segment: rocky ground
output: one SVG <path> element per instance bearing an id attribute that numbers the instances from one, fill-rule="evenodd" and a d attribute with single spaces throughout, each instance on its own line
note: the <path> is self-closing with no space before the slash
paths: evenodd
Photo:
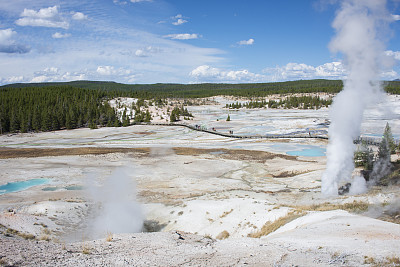
<path id="1" fill-rule="evenodd" d="M 398 266 L 400 262 L 400 189 L 398 185 L 370 188 L 369 192 L 361 195 L 349 195 L 327 198 L 320 193 L 321 176 L 325 168 L 326 160 L 325 156 L 297 156 L 290 153 L 307 149 L 324 149 L 327 143 L 323 140 L 284 139 L 278 140 L 254 139 L 232 139 L 179 127 L 141 125 L 120 128 L 82 129 L 44 133 L 34 133 L 0 136 L 0 185 L 37 178 L 49 179 L 47 183 L 16 192 L 0 195 L 0 265 L 30 266 L 34 265 L 47 266 L 61 265 L 160 266 L 172 265 L 213 266 L 312 266 L 341 265 Z M 256 110 L 234 113 L 231 124 L 216 120 L 225 116 L 217 104 L 203 107 L 195 106 L 191 111 L 196 113 L 194 123 L 216 127 L 221 131 L 232 129 L 237 133 L 249 134 L 253 131 L 287 131 L 317 126 L 327 115 L 327 111 L 289 111 L 285 113 Z M 362 127 L 372 132 L 379 130 L 377 112 L 371 112 L 370 118 Z M 398 120 L 392 120 L 393 129 L 399 128 Z M 267 122 L 260 126 L 260 121 L 268 117 Z M 129 222 L 128 226 L 114 222 Z"/>
<path id="2" fill-rule="evenodd" d="M 400 264 L 398 252 L 400 248 L 400 226 L 369 218 L 353 215 L 343 211 L 329 211 L 320 213 L 313 213 L 291 222 L 276 233 L 261 239 L 247 238 L 216 240 L 211 238 L 179 231 L 156 233 L 123 234 L 97 240 L 71 243 L 59 243 L 43 241 L 29 240 L 10 234 L 0 235 L 0 261 L 3 265 L 12 266 L 150 266 L 311 266 L 396 266 Z"/>

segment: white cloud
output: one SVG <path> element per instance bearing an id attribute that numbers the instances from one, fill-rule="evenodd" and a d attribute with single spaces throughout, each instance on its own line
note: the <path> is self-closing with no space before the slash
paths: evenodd
<path id="1" fill-rule="evenodd" d="M 27 79 L 23 76 L 12 76 L 6 79 L 2 78 L 0 78 L 0 83 L 2 84 L 6 84 L 19 83 L 27 81 L 25 80 Z"/>
<path id="2" fill-rule="evenodd" d="M 101 76 L 114 77 L 118 77 L 124 79 L 126 82 L 131 83 L 135 82 L 136 80 L 136 75 L 132 73 L 132 71 L 127 69 L 121 68 L 116 69 L 114 66 L 98 66 L 97 70 L 95 71 Z"/>
<path id="3" fill-rule="evenodd" d="M 125 5 L 129 3 L 126 1 L 117 0 L 113 0 L 113 1 L 114 4 Z"/>
<path id="4" fill-rule="evenodd" d="M 293 80 L 308 79 L 342 79 L 346 77 L 346 72 L 341 62 L 330 62 L 316 67 L 301 63 L 289 63 L 282 67 L 268 68 L 263 70 L 261 74 L 251 72 L 245 69 L 243 70 L 224 70 L 206 65 L 202 65 L 194 69 L 190 72 L 189 76 L 195 79 L 196 82 L 231 82 L 235 83 L 250 82 L 269 82 Z M 391 72 L 387 72 L 384 77 L 394 77 L 395 73 Z"/>
<path id="5" fill-rule="evenodd" d="M 58 11 L 58 6 L 52 6 L 54 7 L 43 8 L 37 11 L 30 9 L 26 9 L 20 14 L 21 18 L 16 21 L 16 24 L 20 26 L 32 26 L 47 27 L 60 28 L 69 29 L 69 23 L 61 15 Z"/>
<path id="6" fill-rule="evenodd" d="M 135 51 L 135 55 L 138 57 L 146 57 L 147 56 L 143 49 L 138 49 Z"/>
<path id="7" fill-rule="evenodd" d="M 3 29 L 5 30 L 0 30 L 0 53 L 20 53 L 20 54 L 29 52 L 30 48 L 24 45 L 16 43 L 17 42 L 13 39 L 17 34 L 17 33 L 11 29 Z"/>
<path id="8" fill-rule="evenodd" d="M 387 80 L 391 80 L 395 79 L 399 77 L 399 75 L 396 71 L 392 70 L 390 70 L 388 71 L 382 72 L 380 76 L 382 79 Z"/>
<path id="9" fill-rule="evenodd" d="M 340 62 L 329 62 L 331 63 L 326 63 L 315 68 L 315 76 L 318 78 L 333 78 L 340 79 L 341 77 L 345 77 L 346 73 L 346 71 L 342 63 Z"/>
<path id="10" fill-rule="evenodd" d="M 392 17 L 395 21 L 399 21 L 400 19 L 400 15 L 392 14 Z"/>
<path id="11" fill-rule="evenodd" d="M 98 66 L 97 70 L 95 71 L 99 74 L 103 76 L 117 75 L 120 76 L 129 75 L 133 73 L 129 70 L 123 68 L 115 69 L 114 66 Z"/>
<path id="12" fill-rule="evenodd" d="M 189 22 L 183 18 L 182 14 L 177 14 L 177 15 L 170 18 L 176 21 L 172 22 L 172 24 L 178 26 L 176 25 L 180 25 Z"/>
<path id="13" fill-rule="evenodd" d="M 88 16 L 80 12 L 71 12 L 72 16 L 73 21 L 74 20 L 78 20 L 78 21 L 82 20 L 86 20 L 88 17 Z"/>
<path id="14" fill-rule="evenodd" d="M 192 71 L 188 74 L 198 82 L 219 82 L 234 83 L 257 82 L 264 82 L 268 79 L 265 75 L 257 74 L 250 72 L 247 69 L 234 71 L 235 70 L 222 70 L 218 68 L 211 67 L 207 65 L 202 65 L 192 70 Z"/>
<path id="15" fill-rule="evenodd" d="M 74 73 L 68 72 L 60 72 L 59 68 L 55 67 L 48 67 L 40 71 L 34 72 L 33 78 L 29 79 L 22 77 L 20 81 L 36 83 L 50 82 L 65 81 L 82 80 L 87 79 L 87 77 L 85 73 L 81 72 L 72 72 Z"/>
<path id="16" fill-rule="evenodd" d="M 171 24 L 176 25 L 180 25 L 185 23 L 189 21 L 183 19 L 179 19 Z"/>
<path id="17" fill-rule="evenodd" d="M 160 49 L 155 47 L 149 46 L 148 47 L 140 49 L 137 49 L 135 52 L 135 56 L 140 57 L 147 57 L 151 55 L 149 54 L 154 54 L 159 52 L 162 50 Z"/>
<path id="18" fill-rule="evenodd" d="M 128 4 L 128 2 L 134 3 L 145 2 L 153 2 L 153 0 L 132 0 L 128 1 L 124 0 L 113 0 L 114 5 L 115 4 L 124 5 Z"/>
<path id="19" fill-rule="evenodd" d="M 52 37 L 52 38 L 56 39 L 67 38 L 71 36 L 71 34 L 67 33 L 64 34 L 57 32 L 53 34 Z"/>
<path id="20" fill-rule="evenodd" d="M 99 73 L 101 75 L 110 75 L 114 73 L 115 71 L 114 67 L 110 66 L 99 66 L 97 69 L 97 73 Z"/>
<path id="21" fill-rule="evenodd" d="M 315 79 L 319 78 L 330 79 L 341 79 L 346 76 L 346 72 L 342 63 L 340 62 L 330 62 L 316 67 L 301 63 L 289 63 L 284 66 L 272 68 L 264 69 L 263 72 L 270 76 L 272 81 L 300 80 L 301 79 Z"/>
<path id="22" fill-rule="evenodd" d="M 388 50 L 389 51 L 385 51 L 386 55 L 392 57 L 397 60 L 400 60 L 400 51 L 396 51 Z"/>
<path id="23" fill-rule="evenodd" d="M 237 44 L 242 45 L 253 45 L 255 40 L 252 38 L 248 39 L 250 40 L 244 40 L 237 42 Z"/>
<path id="24" fill-rule="evenodd" d="M 197 39 L 202 36 L 195 34 L 191 34 L 186 33 L 182 34 L 172 34 L 166 35 L 163 37 L 174 39 L 180 40 Z"/>

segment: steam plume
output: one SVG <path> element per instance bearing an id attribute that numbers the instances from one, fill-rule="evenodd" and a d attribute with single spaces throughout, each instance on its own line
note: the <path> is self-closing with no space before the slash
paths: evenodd
<path id="1" fill-rule="evenodd" d="M 327 167 L 322 179 L 322 193 L 326 195 L 337 195 L 339 183 L 349 180 L 354 169 L 353 156 L 355 148 L 353 142 L 360 134 L 360 128 L 365 107 L 378 101 L 383 95 L 380 82 L 378 82 L 381 70 L 392 64 L 385 55 L 384 45 L 379 34 L 386 31 L 386 26 L 390 21 L 391 17 L 386 10 L 386 0 L 343 0 L 332 26 L 336 31 L 336 35 L 330 44 L 330 51 L 342 53 L 344 57 L 344 63 L 348 72 L 347 78 L 344 82 L 344 89 L 336 96 L 330 110 L 331 124 L 329 130 L 329 136 L 330 142 L 327 149 Z"/>
<path id="2" fill-rule="evenodd" d="M 122 168 L 118 168 L 106 179 L 102 187 L 89 186 L 90 191 L 93 201 L 97 204 L 99 208 L 95 215 L 94 219 L 89 224 L 92 236 L 97 238 L 105 236 L 107 232 L 116 233 L 130 233 L 139 232 L 142 230 L 143 222 L 143 213 L 140 204 L 135 201 L 136 193 L 135 186 L 128 175 L 128 171 Z M 90 183 L 95 183 L 94 179 L 90 179 Z"/>

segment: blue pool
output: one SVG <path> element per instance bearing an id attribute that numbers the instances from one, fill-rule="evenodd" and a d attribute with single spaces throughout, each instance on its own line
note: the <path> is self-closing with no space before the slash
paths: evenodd
<path id="1" fill-rule="evenodd" d="M 294 156 L 299 156 L 312 157 L 316 157 L 325 156 L 326 154 L 326 150 L 325 148 L 310 146 L 311 147 L 306 147 L 302 149 L 298 150 L 290 151 L 286 152 L 286 154 Z"/>
<path id="2" fill-rule="evenodd" d="M 0 186 L 0 195 L 4 195 L 3 194 L 15 192 L 22 191 L 34 186 L 46 184 L 50 182 L 51 181 L 49 179 L 41 178 L 38 179 L 33 179 L 25 181 L 15 182 L 8 183 Z"/>
<path id="3" fill-rule="evenodd" d="M 287 143 L 282 143 L 278 144 L 275 144 L 271 146 L 272 149 L 277 151 L 286 153 L 288 155 L 294 156 L 315 157 L 325 156 L 326 154 L 326 147 L 322 146 L 308 145 L 303 144 Z"/>

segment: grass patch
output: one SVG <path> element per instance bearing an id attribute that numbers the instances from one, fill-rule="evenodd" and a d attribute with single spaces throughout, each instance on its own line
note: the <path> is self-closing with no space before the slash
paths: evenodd
<path id="1" fill-rule="evenodd" d="M 90 248 L 88 244 L 84 243 L 82 245 L 82 253 L 87 255 L 90 254 Z"/>
<path id="2" fill-rule="evenodd" d="M 107 232 L 106 240 L 107 242 L 111 242 L 113 238 L 113 234 L 111 232 Z"/>
<path id="3" fill-rule="evenodd" d="M 222 240 L 228 238 L 230 235 L 228 231 L 225 230 L 223 231 L 219 234 L 216 236 L 216 239 Z"/>
<path id="4" fill-rule="evenodd" d="M 8 263 L 4 258 L 0 258 L 0 266 L 8 266 Z"/>
<path id="5" fill-rule="evenodd" d="M 350 203 L 338 204 L 327 203 L 308 205 L 310 206 L 292 206 L 292 208 L 303 211 L 327 211 L 336 210 L 341 209 L 339 210 L 344 210 L 355 213 L 359 213 L 367 211 L 369 207 L 369 203 L 364 202 L 360 201 L 354 201 Z"/>
<path id="6" fill-rule="evenodd" d="M 39 240 L 46 241 L 50 241 L 51 239 L 49 235 L 44 234 L 40 236 L 39 239 Z"/>
<path id="7" fill-rule="evenodd" d="M 262 227 L 259 231 L 252 233 L 248 234 L 248 237 L 259 238 L 263 236 L 265 236 L 275 231 L 281 227 L 294 220 L 305 215 L 307 213 L 306 212 L 298 210 L 293 210 L 295 211 L 290 212 L 285 216 L 281 217 L 273 222 L 268 222 L 262 226 Z"/>
<path id="8" fill-rule="evenodd" d="M 285 171 L 280 173 L 276 175 L 271 175 L 275 178 L 287 178 L 292 177 L 303 174 L 310 172 L 307 170 L 305 171 Z"/>
<path id="9" fill-rule="evenodd" d="M 223 213 L 220 217 L 221 218 L 223 218 L 230 214 L 232 211 L 233 213 L 233 209 L 229 210 L 231 211 L 227 211 Z"/>
<path id="10" fill-rule="evenodd" d="M 212 240 L 213 239 L 211 235 L 210 234 L 206 234 L 205 236 L 204 234 L 204 238 L 206 238 Z"/>
<path id="11" fill-rule="evenodd" d="M 32 240 L 36 238 L 35 235 L 26 233 L 20 232 L 17 230 L 11 228 L 7 228 L 6 233 L 5 231 L 5 236 L 10 236 L 15 235 L 23 238 L 27 240 Z"/>
<path id="12" fill-rule="evenodd" d="M 19 233 L 18 235 L 23 238 L 27 240 L 32 240 L 36 238 L 35 235 L 26 233 Z"/>
<path id="13" fill-rule="evenodd" d="M 385 263 L 384 261 L 385 266 L 400 266 L 400 258 L 398 257 L 386 257 Z"/>

